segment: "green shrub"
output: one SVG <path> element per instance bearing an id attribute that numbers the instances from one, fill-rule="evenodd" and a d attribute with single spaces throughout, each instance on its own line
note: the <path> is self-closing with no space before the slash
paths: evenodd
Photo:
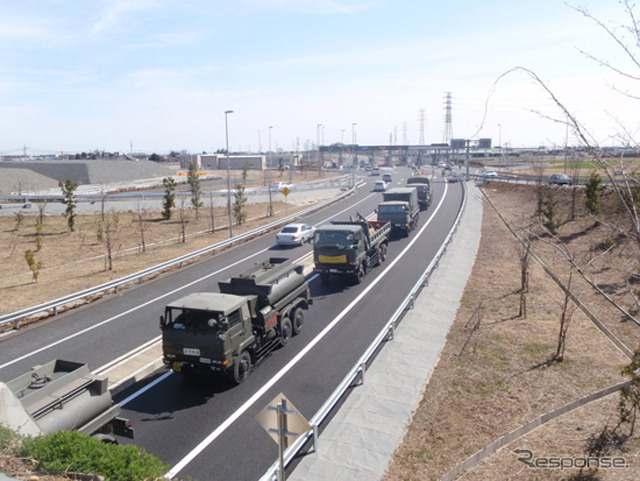
<path id="1" fill-rule="evenodd" d="M 167 468 L 160 460 L 136 446 L 130 445 L 118 445 L 102 443 L 97 439 L 76 431 L 61 431 L 56 433 L 32 439 L 25 440 L 22 455 L 34 458 L 37 462 L 36 469 L 45 472 L 58 472 L 71 471 L 102 475 L 107 479 L 113 481 L 135 481 L 145 479 L 160 479 Z"/>
<path id="2" fill-rule="evenodd" d="M 20 446 L 21 438 L 18 434 L 11 430 L 1 425 L 0 426 L 0 454 L 7 456 L 13 455 L 18 447 Z"/>

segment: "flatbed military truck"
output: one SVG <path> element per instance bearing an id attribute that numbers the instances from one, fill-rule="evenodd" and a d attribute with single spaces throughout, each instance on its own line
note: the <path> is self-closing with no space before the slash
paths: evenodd
<path id="1" fill-rule="evenodd" d="M 418 201 L 420 206 L 420 210 L 426 210 L 431 202 L 431 198 L 432 194 L 430 177 L 426 175 L 415 175 L 407 178 L 407 187 L 416 187 L 418 194 Z"/>
<path id="2" fill-rule="evenodd" d="M 329 283 L 332 274 L 351 277 L 356 284 L 360 283 L 365 274 L 372 268 L 385 260 L 386 256 L 391 225 L 388 221 L 370 221 L 359 215 L 357 220 L 341 221 L 334 221 L 329 224 L 316 228 L 314 239 L 314 258 L 315 272 L 319 274 L 323 283 Z"/>
<path id="3" fill-rule="evenodd" d="M 24 435 L 33 437 L 50 434 L 63 430 L 76 430 L 95 437 L 104 442 L 117 443 L 116 435 L 133 439 L 134 432 L 128 419 L 119 417 L 121 407 L 113 402 L 106 377 L 95 375 L 90 372 L 87 364 L 57 359 L 43 365 L 35 366 L 29 371 L 5 383 L 0 383 L 0 424 Z"/>
<path id="4" fill-rule="evenodd" d="M 220 292 L 204 292 L 190 294 L 167 305 L 159 321 L 162 332 L 163 359 L 166 366 L 179 373 L 188 374 L 204 371 L 224 374 L 235 385 L 244 381 L 253 366 L 274 349 L 287 344 L 291 337 L 302 330 L 305 310 L 312 304 L 308 283 L 303 274 L 303 266 L 294 264 L 287 258 L 272 257 L 225 281 L 218 282 Z"/>
<path id="5" fill-rule="evenodd" d="M 419 218 L 419 209 L 417 189 L 413 187 L 400 187 L 391 189 L 383 193 L 383 202 L 378 205 L 377 214 L 378 221 L 389 221 L 393 229 L 401 231 L 407 236 L 410 232 L 416 228 Z"/>

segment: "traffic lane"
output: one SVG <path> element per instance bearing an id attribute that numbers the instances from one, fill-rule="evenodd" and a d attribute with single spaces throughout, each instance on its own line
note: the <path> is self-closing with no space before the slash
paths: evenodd
<path id="1" fill-rule="evenodd" d="M 89 363 L 93 370 L 123 355 L 159 335 L 157 320 L 167 302 L 192 292 L 203 291 L 217 291 L 217 281 L 224 279 L 268 257 L 273 251 L 275 233 L 271 233 L 195 263 L 188 267 L 159 277 L 154 280 L 112 296 L 16 332 L 0 340 L 0 380 L 9 380 L 29 370 L 32 366 L 60 358 Z M 366 192 L 361 190 L 350 197 L 306 218 L 308 223 L 319 224 L 334 216 L 345 217 L 355 214 L 354 206 L 365 211 L 373 211 L 375 199 Z M 313 248 L 306 246 L 299 251 L 308 252 Z M 210 273 L 220 271 L 214 277 Z M 64 343 L 59 340 L 69 338 Z M 102 324 L 98 329 L 94 326 Z"/>
<path id="2" fill-rule="evenodd" d="M 34 365 L 45 363 L 55 358 L 68 359 L 89 364 L 92 370 L 122 356 L 141 345 L 158 336 L 157 321 L 165 304 L 171 300 L 191 292 L 212 290 L 217 292 L 217 282 L 261 260 L 250 256 L 265 253 L 274 247 L 269 233 L 248 243 L 195 263 L 187 268 L 163 276 L 113 296 L 108 296 L 99 301 L 14 333 L 0 341 L 0 379 L 9 380 L 27 371 Z M 320 224 L 335 216 L 343 219 L 357 211 L 372 212 L 379 199 L 360 189 L 349 199 L 308 217 L 308 223 Z M 213 278 L 210 274 L 217 271 L 221 272 Z M 306 247 L 305 252 L 311 251 L 311 247 Z"/>
<path id="3" fill-rule="evenodd" d="M 401 283 L 394 281 L 390 284 L 393 288 L 389 291 L 386 281 L 383 285 L 386 292 L 377 296 L 378 299 L 384 299 L 382 306 L 386 311 L 374 302 L 367 301 L 367 305 L 374 311 L 368 312 L 363 309 L 343 322 L 342 326 L 356 326 L 342 331 L 337 329 L 331 332 L 331 336 L 336 336 L 340 339 L 347 339 L 347 345 L 342 351 L 342 357 L 331 353 L 331 358 L 339 362 L 338 369 L 322 369 L 309 376 L 301 376 L 308 380 L 321 381 L 311 386 L 307 382 L 301 391 L 307 395 L 311 394 L 314 405 L 310 412 L 314 412 L 329 394 L 335 386 L 365 349 L 397 307 L 394 302 L 389 302 L 390 298 L 397 296 L 397 305 L 404 299 L 404 288 Z M 293 340 L 307 342 L 306 337 L 312 338 L 317 335 L 318 329 L 324 328 L 328 321 L 340 313 L 332 310 L 351 301 L 353 294 L 366 288 L 367 284 L 366 280 L 371 279 L 378 269 L 374 269 L 361 285 L 338 287 L 332 295 L 316 296 L 311 311 L 309 311 L 303 332 Z M 204 474 L 206 480 L 211 468 L 209 461 L 217 456 L 226 460 L 237 450 L 247 450 L 246 437 L 240 430 L 239 435 L 232 436 L 232 439 L 243 439 L 240 443 L 216 441 L 207 451 L 211 449 L 212 453 L 199 455 L 185 470 L 186 475 L 198 477 Z M 294 354 L 291 343 L 287 348 L 276 351 L 271 358 L 258 368 L 241 388 L 245 388 L 250 385 L 249 381 L 261 383 L 270 379 L 277 374 L 284 364 Z M 201 420 L 211 418 L 206 413 L 199 415 L 191 415 L 180 420 L 172 426 L 171 432 L 181 429 L 189 433 L 184 440 L 188 445 L 190 439 L 195 444 L 213 430 L 215 426 L 205 429 L 199 436 L 195 433 L 202 428 Z M 158 455 L 166 462 L 174 463 L 171 458 L 175 450 L 162 454 L 163 446 L 152 444 L 161 436 L 145 432 L 144 436 L 149 439 L 142 439 L 138 436 L 137 442 L 151 452 Z M 212 401 L 208 401 L 211 405 L 211 412 L 215 412 L 217 417 L 225 419 L 233 413 L 234 408 L 241 404 L 241 400 L 231 401 L 233 406 L 225 405 L 221 398 L 226 396 L 219 394 Z M 238 427 L 247 422 L 241 419 L 253 418 L 252 414 L 260 409 L 254 405 L 248 412 L 234 423 L 232 431 L 238 431 Z M 275 386 L 262 398 L 269 400 L 279 392 L 280 386 Z M 256 464 L 263 471 L 272 461 L 271 453 L 266 451 L 266 466 L 261 463 Z M 312 290 L 318 289 L 321 294 L 328 294 L 323 286 L 313 283 Z M 400 244 L 409 242 L 408 238 L 404 242 L 392 243 L 390 254 L 393 254 L 393 249 L 400 249 Z M 319 362 L 312 361 L 312 365 L 327 365 L 326 359 Z M 144 409 L 149 403 L 139 399 L 140 407 Z M 402 281 L 407 281 L 406 268 L 399 269 L 406 273 L 401 276 Z M 166 385 L 161 388 L 170 392 L 176 388 Z M 302 407 L 306 402 L 299 406 L 299 401 L 292 398 L 297 407 L 304 411 Z M 421 268 L 417 268 L 416 280 L 426 265 Z M 162 410 L 175 412 L 174 408 L 165 406 Z M 258 452 L 260 446 L 251 446 L 251 450 Z M 160 399 L 165 397 L 161 393 L 153 396 Z M 204 466 L 198 468 L 200 460 L 204 460 Z M 343 361 L 344 355 L 350 356 L 347 362 Z M 220 439 L 229 435 L 229 430 L 223 434 Z M 416 268 L 416 262 L 412 260 L 410 265 Z M 433 240 L 428 240 L 426 245 L 434 244 Z M 378 319 L 372 323 L 371 319 L 374 315 Z M 236 390 L 232 390 L 234 394 L 240 393 L 240 389 Z M 228 472 L 225 476 L 233 476 L 233 472 Z M 189 419 L 196 419 L 195 426 Z M 185 412 L 177 415 L 182 418 Z M 343 368 L 345 372 L 340 372 L 339 368 Z M 244 475 L 238 479 L 246 479 Z M 423 251 L 423 246 L 417 248 Z M 130 417 L 135 418 L 133 412 Z M 247 478 L 254 477 L 248 474 Z M 355 328 L 355 333 L 350 331 Z M 321 313 L 320 319 L 317 314 Z M 287 380 L 292 376 L 288 375 Z"/>
<path id="4" fill-rule="evenodd" d="M 179 297 L 195 291 L 217 290 L 217 281 L 233 275 L 232 266 L 238 272 L 259 260 L 249 260 L 249 256 L 262 253 L 274 246 L 268 234 L 236 248 L 196 263 L 185 269 L 166 275 L 114 296 L 109 296 L 92 304 L 30 327 L 2 339 L 0 353 L 0 379 L 9 380 L 34 366 L 58 357 L 88 363 L 93 370 L 127 353 L 157 336 L 157 320 L 164 306 L 172 296 Z M 325 222 L 333 216 L 344 218 L 355 214 L 355 208 L 366 213 L 374 210 L 378 199 L 364 191 L 359 191 L 349 199 L 309 217 L 308 222 L 318 224 Z M 220 273 L 215 277 L 211 277 L 211 271 Z M 348 212 L 344 212 L 346 203 Z"/>
<path id="5" fill-rule="evenodd" d="M 212 463 L 216 466 L 216 479 L 257 479 L 275 459 L 274 447 L 254 418 L 256 413 L 279 392 L 283 392 L 307 419 L 316 412 L 370 344 L 406 296 L 406 291 L 413 286 L 433 257 L 422 255 L 427 249 L 437 247 L 432 251 L 433 255 L 449 230 L 434 225 L 429 236 L 423 235 L 407 254 L 377 283 L 373 283 L 371 290 L 316 347 L 305 356 L 242 417 L 199 456 L 194 459 L 179 475 L 205 479 L 211 471 Z M 263 378 L 271 379 L 278 374 L 276 365 L 264 366 Z M 237 455 L 244 450 L 253 453 L 251 464 L 245 464 Z M 330 304 L 334 302 L 335 293 L 323 299 Z M 324 309 L 319 297 L 315 297 L 318 301 L 316 308 Z M 243 465 L 244 470 L 238 474 L 238 465 Z M 426 264 L 419 262 L 415 258 L 422 258 Z M 258 463 L 258 458 L 264 456 L 264 460 Z M 235 437 L 231 431 L 239 433 Z"/>

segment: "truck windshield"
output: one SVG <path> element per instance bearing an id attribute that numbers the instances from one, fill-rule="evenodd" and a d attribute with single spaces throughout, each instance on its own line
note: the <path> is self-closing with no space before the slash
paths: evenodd
<path id="1" fill-rule="evenodd" d="M 187 309 L 173 308 L 168 308 L 165 313 L 166 325 L 171 328 L 181 330 L 191 329 L 217 330 L 221 321 L 225 319 L 224 313 L 213 311 L 206 311 Z"/>
<path id="2" fill-rule="evenodd" d="M 379 214 L 402 213 L 406 211 L 406 205 L 400 204 L 389 205 L 381 204 L 378 208 L 378 212 Z"/>
<path id="3" fill-rule="evenodd" d="M 355 243 L 355 238 L 353 233 L 332 231 L 317 231 L 314 238 L 315 247 L 329 246 L 341 248 L 343 249 Z"/>

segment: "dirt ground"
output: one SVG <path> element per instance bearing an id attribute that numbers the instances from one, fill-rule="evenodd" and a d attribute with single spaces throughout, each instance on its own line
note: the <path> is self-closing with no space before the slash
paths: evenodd
<path id="1" fill-rule="evenodd" d="M 529 287 L 526 296 L 526 318 L 520 315 L 520 255 L 524 252 L 485 199 L 481 240 L 477 257 L 455 320 L 437 366 L 384 478 L 388 481 L 437 479 L 491 442 L 543 414 L 581 397 L 622 381 L 619 369 L 630 362 L 594 325 L 584 314 L 570 303 L 566 348 L 562 362 L 550 362 L 556 351 L 564 296 L 561 290 L 537 264 L 531 262 L 529 268 Z M 545 425 L 510 444 L 458 478 L 473 480 L 500 479 L 566 479 L 578 470 L 531 468 L 517 460 L 516 449 L 530 449 L 536 457 L 583 457 L 587 439 L 607 425 L 615 425 L 619 394 L 614 394 Z M 575 219 L 571 221 L 571 189 L 559 188 L 557 192 L 562 223 L 557 236 L 565 241 L 572 256 L 609 294 L 628 307 L 636 304 L 627 292 L 627 280 L 637 273 L 638 245 L 603 223 L 597 225 L 585 213 L 583 197 L 577 198 Z M 536 197 L 533 187 L 486 182 L 484 190 L 501 213 L 517 229 L 535 223 Z M 570 287 L 579 299 L 633 351 L 640 345 L 640 327 L 626 320 L 574 274 Z M 628 469 L 601 469 L 598 474 L 603 480 L 634 480 L 640 478 L 640 441 L 634 436 L 611 455 L 624 457 Z M 533 249 L 563 282 L 568 283 L 570 269 L 565 256 L 551 237 L 544 235 L 533 241 Z M 607 222 L 624 224 L 624 218 L 616 208 L 610 207 L 601 215 Z"/>

